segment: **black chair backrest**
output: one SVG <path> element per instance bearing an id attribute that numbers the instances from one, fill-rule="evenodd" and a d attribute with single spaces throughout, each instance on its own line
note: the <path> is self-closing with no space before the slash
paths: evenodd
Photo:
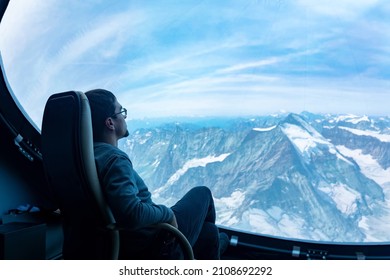
<path id="1" fill-rule="evenodd" d="M 119 233 L 114 228 L 115 220 L 105 200 L 101 189 L 94 159 L 92 125 L 89 103 L 87 97 L 81 92 L 71 91 L 52 95 L 48 100 L 45 107 L 42 124 L 42 156 L 47 179 L 57 198 L 64 218 L 63 226 L 64 235 L 63 258 L 68 259 L 117 259 L 119 251 Z"/>

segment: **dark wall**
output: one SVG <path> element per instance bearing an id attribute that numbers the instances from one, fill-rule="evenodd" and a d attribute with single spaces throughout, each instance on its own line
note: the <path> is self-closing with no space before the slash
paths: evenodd
<path id="1" fill-rule="evenodd" d="M 15 208 L 20 205 L 27 204 L 35 205 L 47 208 L 56 207 L 52 203 L 44 175 L 43 168 L 41 161 L 37 159 L 31 161 L 22 154 L 14 143 L 14 136 L 8 131 L 6 126 L 0 120 L 0 215 L 4 214 L 9 210 Z"/>

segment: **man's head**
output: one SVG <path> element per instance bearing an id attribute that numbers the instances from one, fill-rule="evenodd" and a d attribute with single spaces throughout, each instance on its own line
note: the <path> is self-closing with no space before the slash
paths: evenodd
<path id="1" fill-rule="evenodd" d="M 94 141 L 105 141 L 108 135 L 114 139 L 118 140 L 123 137 L 127 137 L 129 133 L 128 133 L 126 124 L 125 119 L 127 115 L 127 110 L 122 108 L 122 107 L 118 102 L 114 94 L 108 90 L 100 89 L 96 89 L 85 92 L 85 93 L 89 101 L 91 109 L 93 132 Z"/>

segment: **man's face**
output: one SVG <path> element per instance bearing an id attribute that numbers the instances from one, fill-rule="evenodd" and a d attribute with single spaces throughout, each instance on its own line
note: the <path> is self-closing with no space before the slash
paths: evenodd
<path id="1" fill-rule="evenodd" d="M 125 120 L 127 116 L 127 110 L 122 107 L 120 103 L 119 104 L 117 100 L 115 102 L 115 112 L 113 118 L 112 116 L 114 123 L 115 121 L 115 126 L 117 138 L 120 139 L 129 136 L 129 133 L 127 128 L 127 124 Z"/>

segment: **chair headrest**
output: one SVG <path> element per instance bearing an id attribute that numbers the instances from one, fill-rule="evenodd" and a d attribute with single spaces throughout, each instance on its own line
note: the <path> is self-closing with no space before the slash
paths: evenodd
<path id="1" fill-rule="evenodd" d="M 91 211 L 102 220 L 104 224 L 110 224 L 115 223 L 113 216 L 106 202 L 100 186 L 99 178 L 96 169 L 93 146 L 93 139 L 91 113 L 88 98 L 84 93 L 75 91 L 70 91 L 51 95 L 45 107 L 42 125 L 42 151 L 43 161 L 49 183 L 54 190 L 64 211 L 72 213 L 74 211 L 85 211 L 90 214 Z"/>

